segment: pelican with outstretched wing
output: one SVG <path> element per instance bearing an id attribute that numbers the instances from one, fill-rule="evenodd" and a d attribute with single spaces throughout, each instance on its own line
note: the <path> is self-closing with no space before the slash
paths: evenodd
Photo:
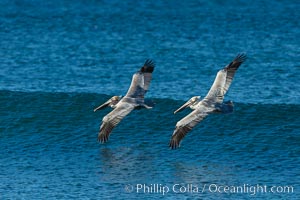
<path id="1" fill-rule="evenodd" d="M 190 131 L 200 122 L 208 115 L 212 113 L 224 113 L 224 114 L 233 112 L 233 105 L 232 101 L 223 102 L 224 96 L 228 90 L 231 83 L 236 72 L 239 67 L 246 59 L 246 54 L 238 54 L 232 62 L 224 68 L 218 71 L 214 82 L 205 98 L 200 101 L 200 96 L 193 97 L 173 113 L 175 114 L 188 107 L 194 110 L 185 117 L 178 121 L 176 125 L 175 129 L 172 135 L 169 145 L 170 148 L 175 149 L 180 146 L 180 141 L 184 138 L 186 134 Z"/>
<path id="2" fill-rule="evenodd" d="M 144 96 L 148 90 L 152 76 L 153 71 L 155 66 L 154 62 L 151 60 L 146 60 L 146 61 L 141 69 L 133 75 L 131 84 L 129 89 L 126 95 L 122 98 L 118 96 L 114 96 L 103 104 L 93 110 L 95 112 L 108 106 L 114 109 L 103 118 L 98 135 L 98 140 L 102 143 L 107 142 L 110 134 L 115 126 L 127 115 L 133 110 L 137 108 L 144 108 L 142 107 L 149 109 L 153 107 L 145 104 L 144 100 Z"/>

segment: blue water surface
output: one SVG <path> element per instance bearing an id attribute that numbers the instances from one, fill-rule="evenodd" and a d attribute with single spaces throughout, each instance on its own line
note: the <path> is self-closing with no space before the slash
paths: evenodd
<path id="1" fill-rule="evenodd" d="M 300 92 L 300 45 L 300 1 L 241 1 L 162 0 L 154 1 L 131 1 L 109 0 L 79 1 L 0 0 L 0 199 L 208 199 L 299 199 L 300 177 L 300 134 L 299 106 Z M 235 102 L 234 114 L 209 116 L 185 137 L 179 150 L 169 150 L 168 143 L 177 121 L 189 113 L 188 110 L 173 116 L 173 111 L 191 97 L 197 95 L 205 96 L 211 85 L 218 70 L 225 66 L 240 52 L 246 52 L 249 58 L 239 69 L 225 99 Z M 97 142 L 97 133 L 102 118 L 108 113 L 109 109 L 93 113 L 93 108 L 104 102 L 113 95 L 125 95 L 133 75 L 142 65 L 147 58 L 154 59 L 156 65 L 147 98 L 156 102 L 152 110 L 135 110 L 115 128 L 107 144 L 102 145 Z M 248 192 L 223 193 L 210 191 L 208 187 L 214 184 L 226 186 L 248 186 Z M 251 192 L 249 187 L 270 186 L 293 186 L 293 192 Z M 187 188 L 191 184 L 201 192 L 186 191 L 177 193 L 171 189 L 176 184 Z M 161 191 L 149 191 L 156 186 L 168 187 L 172 190 L 163 195 Z M 149 189 L 137 190 L 138 184 L 145 184 Z"/>

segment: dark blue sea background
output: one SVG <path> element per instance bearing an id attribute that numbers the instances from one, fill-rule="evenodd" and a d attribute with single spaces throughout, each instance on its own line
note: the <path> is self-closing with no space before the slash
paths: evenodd
<path id="1" fill-rule="evenodd" d="M 205 199 L 300 199 L 300 46 L 300 1 L 276 0 L 272 1 L 262 0 L 243 1 L 161 0 L 154 1 L 104 0 L 76 1 L 0 0 L 0 199 Z M 189 110 L 173 115 L 173 111 L 193 96 L 200 95 L 204 97 L 209 89 L 218 70 L 225 66 L 240 52 L 247 52 L 248 58 L 237 72 L 225 100 L 233 100 L 236 110 L 230 115 L 212 115 L 207 117 L 186 136 L 178 150 L 168 149 L 168 143 L 177 121 L 188 114 Z M 114 95 L 125 95 L 131 81 L 132 74 L 138 70 L 147 58 L 154 59 L 156 65 L 147 98 L 155 102 L 155 106 L 152 110 L 143 109 L 133 111 L 115 128 L 107 144 L 98 144 L 97 139 L 98 130 L 102 119 L 111 109 L 104 110 L 94 113 L 93 109 Z M 220 186 L 268 186 L 268 192 L 226 192 L 210 191 L 214 184 Z M 176 183 L 187 188 L 189 184 L 199 187 L 199 192 L 176 192 L 171 189 Z M 136 190 L 138 185 L 168 187 L 170 191 L 163 195 L 160 191 Z M 281 190 L 285 186 L 292 186 L 294 190 L 289 192 Z M 269 191 L 273 185 L 280 189 L 274 193 Z"/>

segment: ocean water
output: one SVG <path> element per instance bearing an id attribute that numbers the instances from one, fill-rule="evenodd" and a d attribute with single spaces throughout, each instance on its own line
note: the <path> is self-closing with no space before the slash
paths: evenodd
<path id="1" fill-rule="evenodd" d="M 300 118 L 300 45 L 300 1 L 196 1 L 122 1 L 118 0 L 104 1 L 54 1 L 22 0 L 16 1 L 0 0 L 0 199 L 205 199 L 300 199 Z M 211 85 L 218 70 L 230 62 L 238 52 L 246 52 L 249 58 L 239 69 L 225 99 L 234 101 L 235 111 L 229 115 L 211 115 L 194 128 L 184 139 L 179 150 L 168 149 L 168 143 L 177 121 L 191 112 L 187 110 L 174 116 L 172 112 L 191 97 L 197 95 L 205 96 Z M 93 109 L 113 95 L 125 95 L 130 83 L 132 74 L 138 70 L 147 58 L 154 59 L 156 65 L 147 98 L 155 102 L 155 107 L 150 110 L 143 109 L 132 111 L 113 131 L 107 144 L 97 143 L 97 133 L 102 119 L 111 109 L 104 110 L 93 113 Z M 243 190 L 232 191 L 238 187 Z"/>

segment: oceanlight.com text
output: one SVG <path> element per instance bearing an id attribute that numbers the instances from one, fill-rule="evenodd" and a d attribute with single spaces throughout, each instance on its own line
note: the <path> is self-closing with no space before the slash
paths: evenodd
<path id="1" fill-rule="evenodd" d="M 209 193 L 213 194 L 216 193 L 221 194 L 219 193 L 228 194 L 245 194 L 253 196 L 257 194 L 263 194 L 290 193 L 294 193 L 294 187 L 290 185 L 281 186 L 279 185 L 269 185 L 271 186 L 260 184 L 253 184 L 255 185 L 248 184 L 236 185 L 232 185 L 214 184 L 216 183 L 208 184 L 181 184 L 177 183 L 173 184 L 161 184 L 157 183 L 151 184 L 139 183 L 137 184 L 127 184 L 124 188 L 125 192 L 129 193 L 148 194 L 157 194 L 166 195 L 169 193 L 189 193 L 193 194 L 200 193 Z"/>

